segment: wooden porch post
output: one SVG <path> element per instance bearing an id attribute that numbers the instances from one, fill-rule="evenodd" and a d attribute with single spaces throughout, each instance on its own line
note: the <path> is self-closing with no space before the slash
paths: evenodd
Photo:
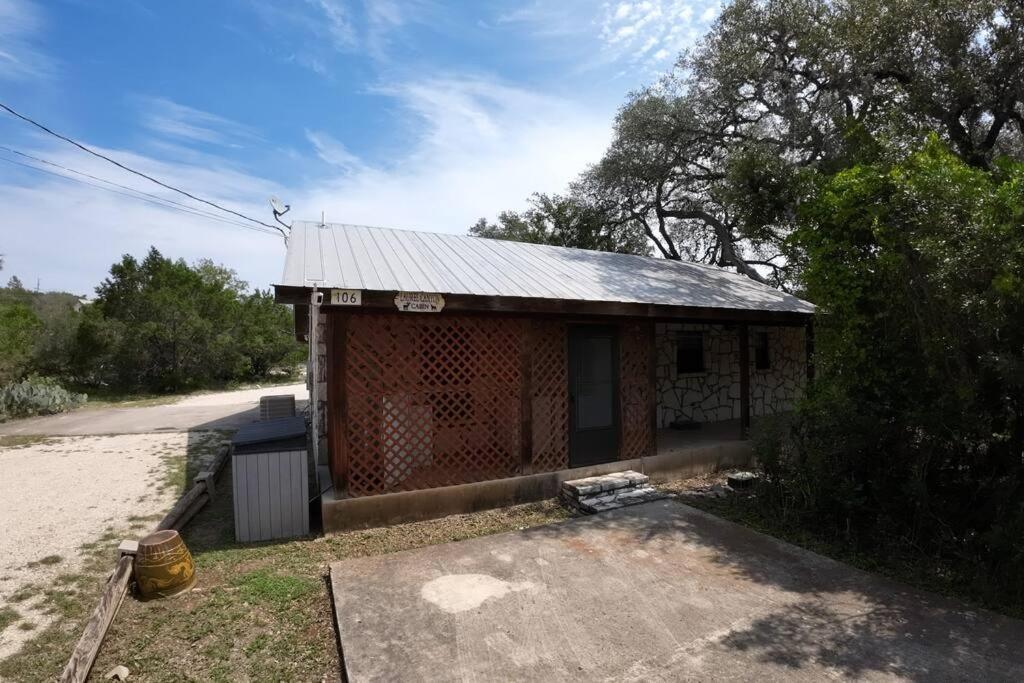
<path id="1" fill-rule="evenodd" d="M 741 422 L 740 433 L 741 438 L 745 439 L 749 436 L 750 418 L 750 381 L 749 358 L 749 335 L 747 323 L 740 323 L 739 331 L 740 394 L 741 409 L 740 418 Z"/>
<path id="2" fill-rule="evenodd" d="M 814 359 L 814 323 L 813 318 L 808 320 L 806 327 L 805 336 L 806 366 L 806 378 L 808 386 L 814 379 L 815 374 Z"/>
<path id="3" fill-rule="evenodd" d="M 651 456 L 656 455 L 657 451 L 657 346 L 656 322 L 650 321 L 648 328 L 649 355 L 648 382 L 649 400 L 650 442 L 648 451 Z"/>
<path id="4" fill-rule="evenodd" d="M 328 311 L 327 318 L 328 323 L 327 366 L 327 400 L 329 465 L 335 492 L 335 497 L 339 499 L 347 495 L 348 474 L 347 431 L 347 412 L 345 383 L 347 352 L 346 347 L 347 337 L 348 315 Z"/>
<path id="5" fill-rule="evenodd" d="M 528 319 L 524 322 L 520 350 L 520 369 L 521 379 L 520 392 L 521 414 L 520 449 L 521 464 L 520 471 L 522 475 L 533 474 L 532 407 L 533 381 L 532 375 L 533 349 L 535 337 L 533 333 L 534 324 L 532 320 Z"/>

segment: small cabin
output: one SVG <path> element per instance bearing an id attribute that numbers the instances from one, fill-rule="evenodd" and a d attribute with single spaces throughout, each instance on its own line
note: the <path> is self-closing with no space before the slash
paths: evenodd
<path id="1" fill-rule="evenodd" d="M 655 479 L 750 462 L 749 428 L 758 418 L 790 410 L 810 379 L 814 307 L 801 299 L 720 267 L 664 259 L 445 234 L 310 222 L 293 225 L 282 282 L 274 287 L 278 301 L 294 305 L 297 336 L 311 342 L 311 434 L 320 469 L 324 526 L 327 531 L 420 519 L 555 496 L 562 481 L 624 469 L 643 471 Z"/>

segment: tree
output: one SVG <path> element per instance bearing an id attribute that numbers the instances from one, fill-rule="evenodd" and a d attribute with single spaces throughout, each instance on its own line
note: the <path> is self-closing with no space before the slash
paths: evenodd
<path id="1" fill-rule="evenodd" d="M 8 280 L 7 287 L 9 289 L 23 292 L 24 288 L 20 280 L 17 276 L 13 276 Z"/>
<path id="2" fill-rule="evenodd" d="M 19 379 L 27 373 L 30 366 L 34 337 L 40 326 L 40 322 L 28 306 L 18 303 L 0 303 L 0 386 Z"/>
<path id="3" fill-rule="evenodd" d="M 536 193 L 530 198 L 530 208 L 522 212 L 506 211 L 499 214 L 497 223 L 488 223 L 483 217 L 468 230 L 473 236 L 576 248 L 626 253 L 647 254 L 649 250 L 645 237 L 639 230 L 625 228 L 612 224 L 604 213 L 594 206 L 572 197 Z"/>
<path id="4" fill-rule="evenodd" d="M 793 239 L 800 244 L 807 292 L 819 307 L 815 347 L 818 378 L 796 416 L 786 455 L 770 449 L 758 453 L 772 480 L 780 509 L 799 513 L 802 523 L 843 539 L 858 549 L 884 553 L 896 548 L 915 548 L 931 560 L 952 564 L 961 578 L 1000 605 L 1024 605 L 1024 459 L 1024 194 L 1024 164 L 997 158 L 988 171 L 970 164 L 936 135 L 905 160 L 856 165 L 828 179 L 802 209 Z"/>
<path id="5" fill-rule="evenodd" d="M 828 176 L 857 163 L 896 159 L 920 145 L 932 130 L 967 164 L 987 170 L 998 153 L 1022 156 L 1024 133 L 1024 5 L 1010 0 L 935 0 L 929 3 L 906 0 L 737 0 L 726 7 L 710 34 L 659 83 L 632 95 L 617 117 L 614 140 L 604 158 L 586 173 L 577 186 L 578 194 L 601 205 L 617 223 L 639 225 L 664 258 L 689 258 L 734 268 L 752 278 L 781 285 L 794 281 L 791 260 L 785 254 L 786 237 L 793 231 L 798 206 L 809 199 L 819 176 Z"/>
<path id="6" fill-rule="evenodd" d="M 141 263 L 128 254 L 111 267 L 111 274 L 97 289 L 97 300 L 87 308 L 76 333 L 74 369 L 87 383 L 113 385 L 128 390 L 174 391 L 235 380 L 262 378 L 278 363 L 293 361 L 300 348 L 292 339 L 287 309 L 273 302 L 267 293 L 246 294 L 247 285 L 232 271 L 204 259 L 192 267 L 181 260 L 170 260 L 153 248 Z"/>

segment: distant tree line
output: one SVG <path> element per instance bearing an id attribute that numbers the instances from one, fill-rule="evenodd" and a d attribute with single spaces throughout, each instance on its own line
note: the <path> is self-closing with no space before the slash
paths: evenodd
<path id="1" fill-rule="evenodd" d="M 152 248 L 142 261 L 128 255 L 112 266 L 109 276 L 97 287 L 94 299 L 83 303 L 75 294 L 27 292 L 15 277 L 0 292 L 0 385 L 20 382 L 33 376 L 50 378 L 86 390 L 129 392 L 173 392 L 238 382 L 266 380 L 273 372 L 290 373 L 305 357 L 304 346 L 294 340 L 290 309 L 274 302 L 271 291 L 252 290 L 232 271 L 205 259 L 190 266 L 182 260 L 171 260 Z"/>

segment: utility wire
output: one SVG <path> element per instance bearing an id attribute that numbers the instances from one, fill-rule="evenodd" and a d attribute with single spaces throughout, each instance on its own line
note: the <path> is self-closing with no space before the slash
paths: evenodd
<path id="1" fill-rule="evenodd" d="M 248 221 L 274 230 L 287 237 L 284 231 L 279 227 L 264 222 L 197 196 L 161 181 L 146 174 L 129 167 L 74 140 L 55 131 L 27 116 L 20 113 L 2 102 L 0 102 L 0 108 L 31 125 L 92 155 L 108 162 L 126 171 L 141 177 L 169 190 L 176 192 L 196 201 L 206 204 L 217 209 L 234 215 Z"/>
<path id="2" fill-rule="evenodd" d="M 156 202 L 169 205 L 167 208 L 179 207 L 193 214 L 207 217 L 225 223 L 277 235 L 277 232 L 272 232 L 244 223 L 226 218 L 218 214 L 186 204 L 130 187 L 35 156 L 0 144 L 0 150 L 43 164 L 115 187 L 133 193 L 132 195 L 124 195 L 139 199 L 148 198 Z M 51 173 L 56 176 L 109 191 L 110 188 L 97 186 L 92 183 L 83 182 L 59 173 Z M 23 164 L 1 157 L 1 159 L 41 172 L 50 172 L 29 164 Z M 126 194 L 122 192 L 113 192 L 117 194 Z M 138 198 L 134 195 L 143 195 Z"/>
<path id="3" fill-rule="evenodd" d="M 255 226 L 205 212 L 196 209 L 182 208 L 187 205 L 168 205 L 162 198 L 151 199 L 144 196 L 140 196 L 62 174 L 4 157 L 0 156 L 0 160 L 8 163 L 53 176 L 69 181 L 78 183 L 126 197 L 138 200 L 164 208 L 169 209 L 238 227 L 277 237 L 278 233 Z"/>

